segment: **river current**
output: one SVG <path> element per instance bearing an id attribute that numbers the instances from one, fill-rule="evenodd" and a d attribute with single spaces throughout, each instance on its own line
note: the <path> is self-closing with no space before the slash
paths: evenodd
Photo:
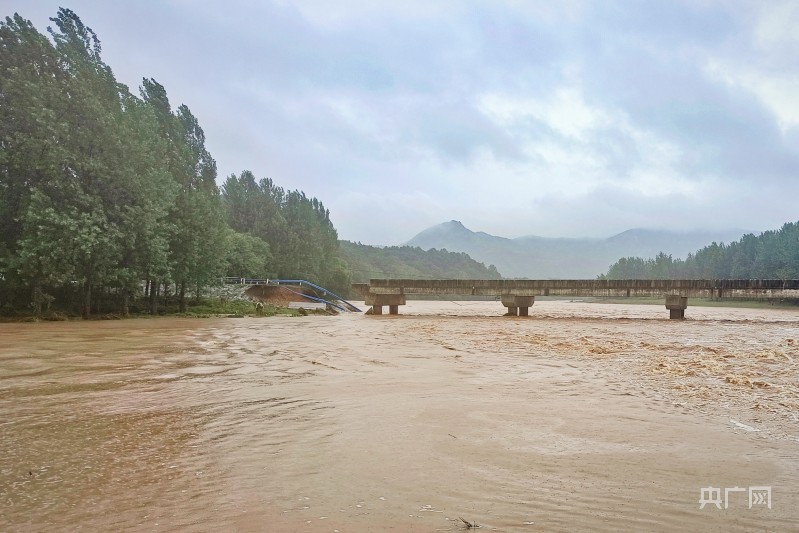
<path id="1" fill-rule="evenodd" d="M 0 531 L 462 531 L 471 523 L 489 531 L 752 531 L 799 531 L 799 310 L 688 307 L 686 321 L 670 321 L 664 306 L 593 304 L 563 301 L 536 302 L 528 318 L 508 318 L 498 302 L 410 302 L 397 317 L 360 315 L 211 319 L 134 319 L 125 321 L 0 324 Z"/>

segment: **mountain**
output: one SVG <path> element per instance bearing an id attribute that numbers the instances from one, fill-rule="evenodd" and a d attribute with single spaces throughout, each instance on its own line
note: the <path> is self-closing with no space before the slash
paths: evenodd
<path id="1" fill-rule="evenodd" d="M 409 246 L 417 246 L 425 250 L 433 248 L 466 253 L 477 261 L 487 264 L 493 264 L 503 276 L 513 278 L 550 279 L 591 279 L 606 272 L 611 265 L 621 258 L 631 256 L 650 257 L 662 252 L 681 258 L 713 242 L 731 242 L 738 239 L 746 232 L 742 230 L 728 230 L 716 232 L 678 232 L 648 229 L 632 229 L 604 239 L 574 238 L 550 238 L 535 236 L 527 236 L 511 239 L 469 230 L 461 222 L 453 220 L 429 228 L 422 231 L 405 244 Z"/>
<path id="2" fill-rule="evenodd" d="M 348 241 L 339 241 L 339 253 L 351 273 L 352 282 L 357 283 L 368 282 L 370 278 L 442 279 L 500 279 L 500 275 L 495 268 L 489 267 L 476 261 L 466 254 L 433 249 L 424 251 L 418 247 L 403 246 L 399 247 L 376 247 Z"/>

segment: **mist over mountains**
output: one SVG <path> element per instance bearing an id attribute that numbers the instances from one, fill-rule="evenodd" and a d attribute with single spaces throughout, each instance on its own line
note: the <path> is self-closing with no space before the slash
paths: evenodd
<path id="1" fill-rule="evenodd" d="M 635 256 L 646 258 L 652 257 L 661 252 L 682 258 L 713 242 L 731 242 L 739 239 L 747 231 L 734 229 L 711 232 L 702 231 L 682 232 L 648 229 L 631 229 L 604 239 L 574 238 L 550 238 L 535 236 L 527 236 L 511 239 L 472 231 L 455 219 L 424 230 L 404 244 L 411 246 L 417 246 L 425 250 L 433 248 L 466 253 L 476 260 L 487 264 L 493 264 L 504 277 L 540 279 L 591 279 L 606 272 L 612 264 L 622 257 Z"/>

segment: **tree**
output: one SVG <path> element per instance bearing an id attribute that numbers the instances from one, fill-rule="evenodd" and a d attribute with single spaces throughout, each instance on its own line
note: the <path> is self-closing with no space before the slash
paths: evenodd
<path id="1" fill-rule="evenodd" d="M 223 275 L 225 263 L 225 226 L 216 181 L 216 163 L 205 147 L 205 135 L 197 120 L 186 105 L 179 106 L 177 113 L 173 113 L 164 87 L 152 79 L 144 79 L 141 89 L 142 98 L 150 106 L 159 125 L 160 136 L 166 147 L 165 153 L 166 167 L 177 193 L 169 214 L 169 276 L 177 286 L 180 310 L 185 312 L 187 287 L 193 287 L 198 296 L 203 288 Z M 155 299 L 151 293 L 151 312 L 155 312 Z M 151 282 L 151 287 L 159 285 Z"/>
<path id="2" fill-rule="evenodd" d="M 344 289 L 351 279 L 347 265 L 340 259 L 337 233 L 322 202 L 298 190 L 287 192 L 269 179 L 256 180 L 251 171 L 228 177 L 221 192 L 216 185 L 217 169 L 198 120 L 185 104 L 173 111 L 165 88 L 152 78 L 144 78 L 138 98 L 116 80 L 110 67 L 102 61 L 100 38 L 69 9 L 59 9 L 47 38 L 17 14 L 0 23 L 0 283 L 5 303 L 33 304 L 37 313 L 55 296 L 59 306 L 80 310 L 85 317 L 97 310 L 100 300 L 113 302 L 124 315 L 144 280 L 152 314 L 157 312 L 160 288 L 176 286 L 181 310 L 185 310 L 187 288 L 198 294 L 227 272 L 309 278 Z"/>
<path id="3" fill-rule="evenodd" d="M 227 253 L 225 258 L 227 275 L 232 277 L 255 278 L 268 278 L 274 275 L 274 271 L 270 270 L 273 259 L 268 244 L 260 238 L 250 234 L 240 233 L 233 230 L 228 230 L 227 241 Z"/>
<path id="4" fill-rule="evenodd" d="M 683 261 L 661 253 L 653 259 L 623 258 L 610 266 L 606 279 L 657 279 L 665 277 L 672 279 L 686 278 L 729 279 L 763 278 L 794 279 L 799 278 L 799 223 L 786 223 L 778 230 L 764 232 L 757 236 L 750 234 L 744 235 L 740 240 L 729 245 L 714 242 L 691 254 Z"/>
<path id="5" fill-rule="evenodd" d="M 0 268 L 9 291 L 24 284 L 17 274 L 19 240 L 24 232 L 24 214 L 28 212 L 33 192 L 41 185 L 49 182 L 61 173 L 61 166 L 66 157 L 63 141 L 69 134 L 69 124 L 61 117 L 66 91 L 67 75 L 61 67 L 58 55 L 53 45 L 26 20 L 16 14 L 0 23 Z"/>
<path id="6" fill-rule="evenodd" d="M 284 191 L 269 179 L 263 179 L 258 183 L 251 171 L 243 171 L 239 177 L 233 175 L 229 176 L 221 187 L 222 203 L 229 226 L 237 232 L 253 235 L 268 243 L 274 259 L 273 272 L 285 271 L 284 265 L 286 252 L 283 248 L 287 244 L 289 231 L 282 209 Z"/>

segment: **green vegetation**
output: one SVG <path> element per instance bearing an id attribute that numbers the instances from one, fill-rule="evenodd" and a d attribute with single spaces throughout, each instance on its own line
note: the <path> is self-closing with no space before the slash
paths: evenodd
<path id="1" fill-rule="evenodd" d="M 324 310 L 291 309 L 267 304 L 261 307 L 256 307 L 253 302 L 242 300 L 228 300 L 217 298 L 204 298 L 195 303 L 190 303 L 185 312 L 179 312 L 176 305 L 166 306 L 161 313 L 173 316 L 200 317 L 228 317 L 235 318 L 247 316 L 255 317 L 276 316 L 287 316 L 291 317 L 306 316 L 310 314 L 331 314 Z"/>
<path id="2" fill-rule="evenodd" d="M 205 147 L 205 134 L 187 105 L 173 110 L 164 87 L 152 79 L 143 79 L 138 98 L 116 80 L 110 67 L 102 61 L 100 40 L 70 9 L 59 9 L 48 39 L 18 14 L 0 23 L 0 291 L 4 313 L 25 310 L 38 315 L 52 309 L 87 316 L 113 308 L 115 313 L 129 315 L 137 297 L 145 297 L 150 314 L 157 314 L 168 290 L 177 299 L 179 312 L 188 312 L 189 294 L 199 299 L 204 289 L 226 275 L 253 277 L 270 275 L 312 278 L 341 290 L 350 282 L 337 255 L 337 235 L 321 202 L 298 191 L 287 192 L 265 179 L 257 187 L 251 172 L 229 178 L 220 192 L 215 161 Z"/>
<path id="3" fill-rule="evenodd" d="M 799 222 L 785 224 L 778 230 L 764 232 L 757 236 L 750 234 L 745 235 L 739 240 L 728 245 L 713 243 L 688 256 L 685 260 L 673 259 L 671 255 L 660 253 L 655 258 L 645 259 L 634 257 L 622 258 L 611 266 L 606 274 L 599 278 L 608 279 L 794 279 L 799 278 Z"/>
<path id="4" fill-rule="evenodd" d="M 487 266 L 474 260 L 466 254 L 433 249 L 425 251 L 417 247 L 375 247 L 347 241 L 340 241 L 340 254 L 352 274 L 352 281 L 359 283 L 366 283 L 372 278 L 437 279 L 500 279 L 501 277 L 494 265 Z"/>
<path id="5" fill-rule="evenodd" d="M 47 37 L 17 14 L 0 22 L 0 314 L 8 316 L 122 316 L 144 312 L 154 315 L 169 312 L 203 314 L 227 313 L 202 308 L 201 300 L 205 290 L 226 276 L 255 278 L 270 277 L 309 279 L 340 294 L 348 294 L 353 271 L 358 280 L 387 275 L 410 277 L 500 277 L 493 267 L 487 269 L 464 254 L 413 249 L 381 249 L 345 243 L 341 250 L 336 231 L 322 202 L 299 191 L 284 190 L 269 179 L 257 179 L 249 170 L 230 176 L 218 188 L 216 162 L 205 147 L 205 136 L 197 118 L 185 104 L 173 109 L 165 88 L 153 79 L 143 79 L 138 97 L 115 79 L 112 69 L 102 61 L 100 40 L 71 10 L 61 8 Z"/>
<path id="6" fill-rule="evenodd" d="M 267 304 L 259 308 L 255 306 L 253 302 L 242 300 L 226 300 L 222 298 L 202 298 L 195 301 L 189 301 L 184 311 L 180 311 L 179 301 L 172 299 L 168 299 L 159 306 L 158 315 L 167 315 L 175 317 L 200 318 L 225 317 L 232 318 L 282 316 L 293 317 L 306 316 L 310 314 L 331 314 L 324 310 L 291 309 Z M 14 322 L 47 321 L 67 321 L 75 316 L 56 310 L 49 310 L 36 315 L 24 312 L 0 315 L 0 321 Z M 147 306 L 138 307 L 134 301 L 127 316 L 142 317 L 153 317 Z M 101 320 L 112 320 L 126 318 L 126 316 L 113 312 L 96 312 L 90 318 Z"/>
<path id="7" fill-rule="evenodd" d="M 256 248 L 250 255 L 249 264 L 243 257 L 245 247 L 235 248 L 241 265 L 252 264 L 253 270 L 238 270 L 237 272 L 252 272 L 246 277 L 273 277 L 311 280 L 336 292 L 345 292 L 349 290 L 350 278 L 345 265 L 338 256 L 339 246 L 337 233 L 330 219 L 330 213 L 318 199 L 307 197 L 302 191 L 287 191 L 275 185 L 271 179 L 262 179 L 258 182 L 252 172 L 244 171 L 240 176 L 230 175 L 221 187 L 223 204 L 227 221 L 232 231 L 247 236 Z M 257 258 L 263 258 L 262 266 L 257 265 Z M 266 248 L 257 248 L 265 244 Z"/>

